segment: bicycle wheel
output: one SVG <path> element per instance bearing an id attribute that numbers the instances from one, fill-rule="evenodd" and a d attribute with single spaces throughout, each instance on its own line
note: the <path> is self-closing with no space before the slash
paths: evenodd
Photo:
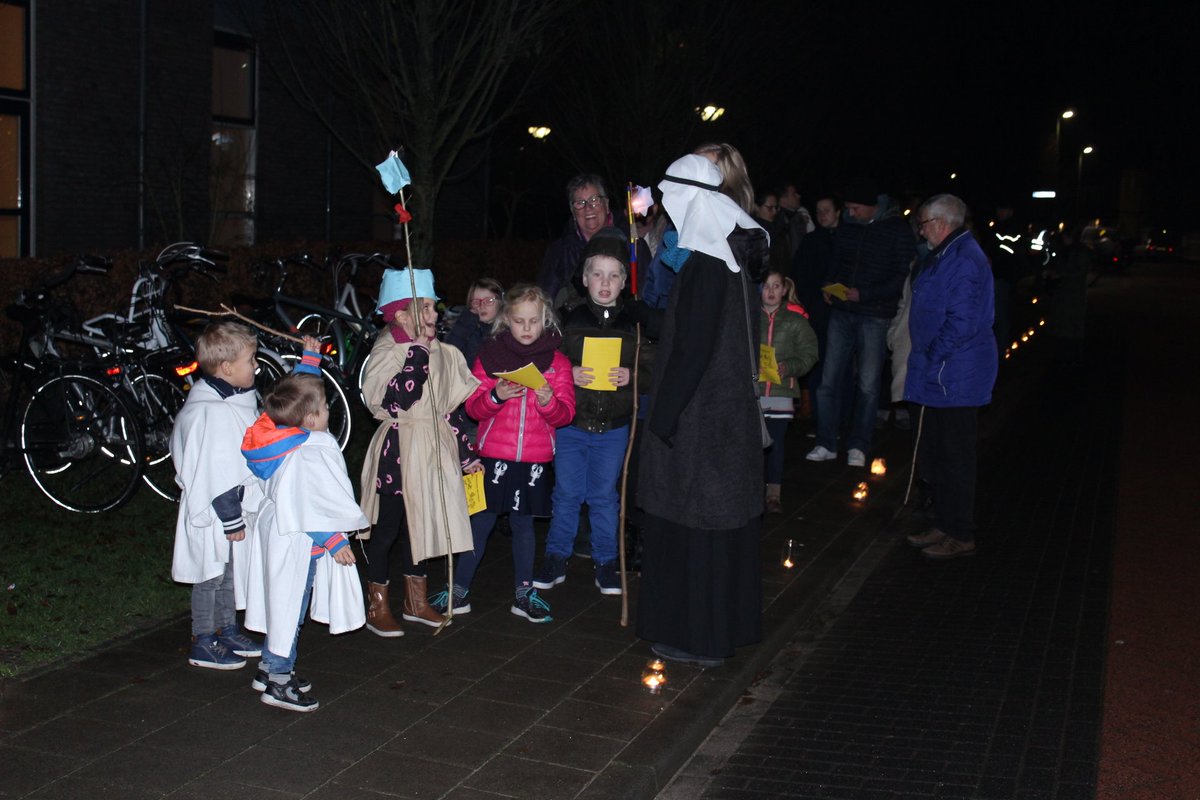
<path id="1" fill-rule="evenodd" d="M 180 498 L 180 490 L 175 480 L 175 469 L 170 450 L 170 440 L 175 418 L 187 398 L 182 386 L 161 375 L 147 373 L 138 376 L 132 382 L 132 393 L 141 414 L 142 429 L 145 447 L 145 464 L 142 480 L 159 496 L 171 501 L 178 502 Z"/>
<path id="2" fill-rule="evenodd" d="M 144 467 L 144 445 L 136 415 L 127 402 L 110 387 L 91 376 L 68 374 L 50 378 L 34 391 L 21 416 L 20 446 L 27 469 L 40 490 L 58 505 L 74 512 L 93 513 L 115 509 L 130 500 L 140 481 Z"/>

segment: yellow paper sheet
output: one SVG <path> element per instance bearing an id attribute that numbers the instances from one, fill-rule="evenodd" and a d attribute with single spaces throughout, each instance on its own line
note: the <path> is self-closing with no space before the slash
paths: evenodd
<path id="1" fill-rule="evenodd" d="M 542 374 L 531 362 L 520 368 L 520 369 L 508 372 L 496 373 L 496 377 L 503 378 L 512 382 L 536 391 L 546 384 L 546 379 Z"/>
<path id="2" fill-rule="evenodd" d="M 759 376 L 760 381 L 780 385 L 782 384 L 779 368 L 777 361 L 774 347 L 767 344 L 760 344 L 760 353 Z"/>
<path id="3" fill-rule="evenodd" d="M 464 474 L 463 479 L 464 489 L 467 502 L 468 514 L 472 515 L 487 508 L 484 486 L 484 470 L 474 473 Z"/>
<path id="4" fill-rule="evenodd" d="M 620 365 L 621 339 L 613 337 L 585 337 L 584 341 L 581 366 L 592 368 L 593 380 L 586 388 L 599 391 L 614 391 L 618 388 L 609 378 L 609 372 Z"/>
<path id="5" fill-rule="evenodd" d="M 848 287 L 840 283 L 833 283 L 822 288 L 822 291 L 843 301 L 847 299 Z"/>

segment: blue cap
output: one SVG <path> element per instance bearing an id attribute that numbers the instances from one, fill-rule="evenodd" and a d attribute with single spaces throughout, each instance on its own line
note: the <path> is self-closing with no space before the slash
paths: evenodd
<path id="1" fill-rule="evenodd" d="M 401 300 L 413 298 L 412 289 L 413 280 L 410 276 L 410 270 L 415 276 L 417 296 L 437 300 L 441 299 L 435 291 L 432 271 L 427 269 L 405 269 L 387 269 L 384 273 L 379 295 L 376 311 L 380 311 L 387 304 Z"/>

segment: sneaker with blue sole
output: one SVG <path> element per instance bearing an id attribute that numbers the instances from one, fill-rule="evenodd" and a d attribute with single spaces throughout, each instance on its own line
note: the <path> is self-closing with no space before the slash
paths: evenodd
<path id="1" fill-rule="evenodd" d="M 549 605 L 534 590 L 525 595 L 515 598 L 510 610 L 512 614 L 523 617 L 533 623 L 547 623 L 552 621 Z"/>
<path id="2" fill-rule="evenodd" d="M 236 655 L 246 658 L 252 658 L 261 657 L 261 645 L 245 633 L 235 623 L 216 631 L 216 637 L 218 641 Z"/>
<path id="3" fill-rule="evenodd" d="M 188 663 L 193 666 L 221 670 L 231 670 L 238 669 L 246 665 L 246 660 L 235 654 L 217 640 L 215 633 L 199 636 L 193 636 L 188 656 Z"/>
<path id="4" fill-rule="evenodd" d="M 567 558 L 547 553 L 544 558 L 541 568 L 532 582 L 532 586 L 538 589 L 548 590 L 559 584 L 565 582 Z"/>

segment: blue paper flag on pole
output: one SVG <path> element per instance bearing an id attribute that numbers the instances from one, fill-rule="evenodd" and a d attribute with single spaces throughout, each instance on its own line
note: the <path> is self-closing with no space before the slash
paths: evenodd
<path id="1" fill-rule="evenodd" d="M 411 183 L 410 174 L 398 155 L 397 151 L 391 151 L 388 157 L 375 167 L 380 174 L 383 184 L 389 193 L 396 194 Z"/>

